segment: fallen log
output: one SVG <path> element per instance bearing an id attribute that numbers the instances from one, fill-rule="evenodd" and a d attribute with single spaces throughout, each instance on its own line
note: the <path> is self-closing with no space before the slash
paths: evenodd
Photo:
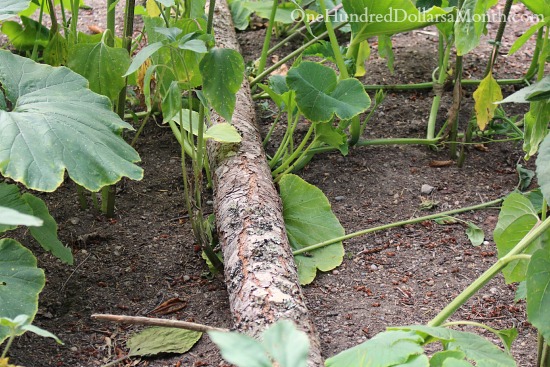
<path id="1" fill-rule="evenodd" d="M 306 332 L 310 341 L 309 366 L 323 366 L 320 350 L 320 342 L 313 323 L 309 317 L 303 293 L 299 284 L 296 267 L 285 229 L 280 198 L 274 186 L 255 119 L 255 112 L 248 81 L 244 80 L 236 96 L 236 106 L 233 116 L 232 123 L 242 136 L 242 143 L 231 147 L 209 140 L 208 151 L 214 186 L 214 204 L 217 231 L 224 257 L 225 277 L 235 329 L 254 337 L 258 337 L 271 324 L 280 319 L 288 319 L 294 321 L 300 329 Z M 239 47 L 226 0 L 218 0 L 215 7 L 214 28 L 218 47 L 230 48 L 239 51 Z M 213 124 L 225 122 L 222 117 L 212 111 L 211 120 Z"/>

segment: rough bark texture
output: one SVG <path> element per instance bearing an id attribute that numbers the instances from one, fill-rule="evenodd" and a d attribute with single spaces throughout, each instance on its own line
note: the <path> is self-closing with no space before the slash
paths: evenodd
<path id="1" fill-rule="evenodd" d="M 209 142 L 208 151 L 213 174 L 216 218 L 218 235 L 223 250 L 226 282 L 236 329 L 257 338 L 267 326 L 281 319 L 291 319 L 309 336 L 311 347 L 309 366 L 323 366 L 318 335 L 310 318 L 298 280 L 296 268 L 284 225 L 280 198 L 275 188 L 262 146 L 261 139 L 255 120 L 255 112 L 248 83 L 245 79 L 236 97 L 237 101 L 232 123 L 242 135 L 242 142 L 237 145 L 225 145 Z M 233 25 L 225 0 L 218 0 L 215 8 L 214 25 L 218 46 L 239 50 Z M 223 118 L 213 112 L 212 118 L 213 124 L 223 122 Z"/>

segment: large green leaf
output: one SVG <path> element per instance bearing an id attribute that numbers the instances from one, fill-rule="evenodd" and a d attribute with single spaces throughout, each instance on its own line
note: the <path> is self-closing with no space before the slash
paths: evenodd
<path id="1" fill-rule="evenodd" d="M 479 43 L 486 26 L 486 12 L 499 1 L 497 0 L 465 0 L 457 16 L 457 19 L 455 23 L 455 42 L 458 55 L 463 55 L 474 49 Z"/>
<path id="2" fill-rule="evenodd" d="M 197 341 L 201 338 L 202 333 L 197 331 L 185 330 L 178 328 L 154 327 L 150 327 L 134 335 L 128 340 L 127 345 L 130 350 L 129 356 L 150 356 L 162 353 L 176 353 L 181 354 L 186 352 L 193 347 Z"/>
<path id="3" fill-rule="evenodd" d="M 15 185 L 11 185 L 4 183 L 0 183 L 0 206 L 11 209 L 23 214 L 30 215 L 30 210 L 27 205 L 25 201 L 21 199 L 18 187 Z M 14 223 L 10 223 L 6 221 L 2 221 L 0 224 L 0 233 L 17 228 L 18 225 Z"/>
<path id="4" fill-rule="evenodd" d="M 5 317 L 13 319 L 17 316 L 23 314 L 28 316 L 33 319 L 38 309 L 38 296 L 45 284 L 44 272 L 38 268 L 36 259 L 29 250 L 13 239 L 1 239 L 0 242 L 0 275 L 0 317 Z M 9 329 L 5 327 L 0 327 L 0 344 L 5 340 Z"/>
<path id="5" fill-rule="evenodd" d="M 477 124 L 480 130 L 484 130 L 493 117 L 495 111 L 498 106 L 496 103 L 502 100 L 502 92 L 499 85 L 490 72 L 481 82 L 473 95 L 475 102 L 475 109 Z"/>
<path id="6" fill-rule="evenodd" d="M 512 55 L 522 47 L 535 33 L 539 31 L 539 29 L 550 23 L 550 18 L 545 19 L 547 20 L 542 20 L 537 23 L 533 25 L 519 37 L 518 37 L 509 50 L 508 55 Z"/>
<path id="7" fill-rule="evenodd" d="M 524 141 L 523 148 L 526 153 L 526 158 L 533 156 L 538 150 L 540 144 L 548 134 L 548 126 L 550 122 L 550 100 L 533 102 L 531 102 L 530 109 L 525 115 L 524 120 L 525 125 L 524 130 Z"/>
<path id="8" fill-rule="evenodd" d="M 424 337 L 428 335 L 441 341 L 445 347 L 445 350 L 452 350 L 464 353 L 466 359 L 475 361 L 477 367 L 516 367 L 514 359 L 506 352 L 500 349 L 495 345 L 486 339 L 476 334 L 454 330 L 442 327 L 430 327 L 422 325 L 413 325 L 394 329 L 406 331 L 415 331 Z"/>
<path id="9" fill-rule="evenodd" d="M 201 18 L 197 19 L 189 19 L 185 18 L 176 20 L 170 19 L 170 27 L 180 29 L 181 33 L 176 37 L 176 41 L 169 47 L 170 42 L 168 37 L 166 36 L 165 25 L 161 17 L 143 17 L 146 32 L 150 46 L 145 47 L 134 59 L 127 73 L 128 75 L 149 57 L 153 66 L 158 65 L 163 65 L 158 70 L 156 76 L 157 87 L 160 88 L 161 97 L 163 97 L 173 81 L 177 81 L 182 89 L 193 88 L 201 84 L 202 80 L 199 68 L 199 64 L 203 54 L 188 50 L 178 49 L 180 40 L 194 32 L 201 32 L 201 30 L 206 28 L 206 21 Z"/>
<path id="10" fill-rule="evenodd" d="M 446 350 L 438 352 L 437 352 L 433 354 L 432 358 L 430 360 L 430 367 L 443 367 L 444 364 L 446 360 L 450 359 L 463 360 L 465 356 L 463 352 L 455 350 Z"/>
<path id="11" fill-rule="evenodd" d="M 24 214 L 31 215 L 38 218 L 42 221 L 42 225 L 37 227 L 30 228 L 31 234 L 44 249 L 51 252 L 55 256 L 59 258 L 64 262 L 73 265 L 73 258 L 71 250 L 63 245 L 59 240 L 57 236 L 57 225 L 54 219 L 49 213 L 45 203 L 40 199 L 27 192 L 20 196 L 18 186 L 0 183 L 0 205 L 17 211 Z M 6 230 L 14 229 L 17 226 L 5 226 L 0 223 L 0 233 Z"/>
<path id="12" fill-rule="evenodd" d="M 16 16 L 20 12 L 26 9 L 30 5 L 31 0 L 3 0 L 0 4 L 0 21 Z"/>
<path id="13" fill-rule="evenodd" d="M 379 56 L 386 59 L 388 68 L 392 74 L 394 71 L 394 66 L 395 56 L 393 52 L 393 47 L 391 37 L 387 35 L 379 35 L 378 38 L 378 52 Z"/>
<path id="14" fill-rule="evenodd" d="M 52 338 L 59 344 L 63 344 L 63 342 L 53 334 L 45 330 L 31 324 L 32 320 L 30 316 L 22 314 L 23 315 L 19 315 L 13 319 L 6 317 L 0 317 L 0 326 L 6 327 L 12 329 L 16 334 L 23 333 L 29 331 L 43 337 L 47 337 Z M 1 365 L 4 367 L 13 367 L 13 365 L 7 365 L 9 366 Z"/>
<path id="15" fill-rule="evenodd" d="M 67 61 L 68 51 L 68 47 L 67 40 L 60 32 L 56 32 L 50 39 L 47 46 L 45 48 L 43 53 L 44 63 L 48 64 L 52 66 L 58 66 L 65 65 Z M 90 60 L 86 60 L 86 62 L 91 62 Z"/>
<path id="16" fill-rule="evenodd" d="M 337 149 L 339 149 L 342 155 L 348 155 L 349 147 L 347 141 L 347 136 L 344 132 L 339 129 L 335 127 L 330 123 L 320 123 L 315 125 L 315 139 Z"/>
<path id="17" fill-rule="evenodd" d="M 467 359 L 475 361 L 477 367 L 516 367 L 516 363 L 511 355 L 500 349 L 495 345 L 486 339 L 476 334 L 454 330 L 451 330 L 452 340 L 446 343 L 446 349 L 459 350 L 465 353 Z"/>
<path id="18" fill-rule="evenodd" d="M 290 24 L 296 21 L 296 10 L 299 9 L 297 5 L 291 2 L 282 2 L 278 7 L 275 16 L 275 22 L 285 24 Z M 242 6 L 250 11 L 255 13 L 262 18 L 269 19 L 272 7 L 272 1 L 242 1 Z"/>
<path id="19" fill-rule="evenodd" d="M 0 110 L 0 173 L 24 184 L 31 189 L 46 191 L 53 191 L 63 182 L 65 169 L 76 183 L 92 191 L 97 191 L 102 187 L 116 182 L 124 176 L 138 180 L 142 178 L 144 171 L 133 163 L 139 161 L 138 153 L 122 139 L 120 134 L 124 128 L 132 129 L 130 125 L 121 120 L 112 110 L 108 98 L 96 94 L 87 89 L 87 80 L 65 67 L 54 68 L 50 66 L 37 64 L 31 60 L 14 55 L 11 52 L 0 50 L 0 83 L 13 107 L 12 111 Z"/>
<path id="20" fill-rule="evenodd" d="M 539 330 L 546 340 L 550 340 L 550 250 L 550 246 L 545 246 L 544 248 L 537 251 L 532 255 L 527 272 L 527 312 L 529 322 Z"/>
<path id="21" fill-rule="evenodd" d="M 116 99 L 122 89 L 125 85 L 124 75 L 129 66 L 131 61 L 127 51 L 123 48 L 118 48 L 110 47 L 102 41 L 97 43 L 76 44 L 70 48 L 68 57 L 67 66 L 79 74 L 85 77 L 89 82 L 89 88 L 94 92 L 108 97 L 112 100 Z"/>
<path id="22" fill-rule="evenodd" d="M 290 70 L 287 75 L 287 83 L 290 88 L 296 91 L 296 101 L 300 110 L 306 118 L 313 122 L 325 122 L 331 120 L 335 114 L 341 119 L 346 120 L 351 118 L 367 110 L 370 105 L 370 98 L 366 93 L 361 83 L 356 79 L 347 79 L 338 81 L 334 70 L 326 66 L 314 62 L 304 61 L 297 67 Z"/>
<path id="23" fill-rule="evenodd" d="M 385 35 L 390 35 L 398 33 L 405 32 L 424 27 L 437 22 L 445 20 L 446 16 L 453 10 L 449 9 L 443 9 L 435 6 L 425 11 L 419 11 L 412 0 L 388 0 L 384 1 L 374 0 L 343 0 L 342 2 L 345 9 L 349 16 L 351 27 L 354 34 L 353 44 L 363 41 L 372 36 Z"/>
<path id="24" fill-rule="evenodd" d="M 224 332 L 212 331 L 208 333 L 210 338 L 219 348 L 223 358 L 228 362 L 239 367 L 272 367 L 272 363 L 270 359 L 266 354 L 263 345 L 252 337 L 234 332 Z"/>
<path id="25" fill-rule="evenodd" d="M 270 367 L 274 365 L 274 361 L 278 367 L 306 367 L 309 348 L 309 341 L 307 336 L 303 331 L 299 331 L 291 321 L 287 320 L 280 320 L 264 331 L 260 341 L 246 335 L 233 332 L 209 332 L 209 335 L 212 340 L 219 348 L 225 360 L 239 367 Z"/>
<path id="26" fill-rule="evenodd" d="M 199 65 L 200 70 L 203 80 L 203 88 L 204 94 L 211 105 L 226 121 L 230 122 L 235 107 L 236 97 L 235 95 L 239 89 L 243 80 L 244 72 L 244 62 L 242 57 L 237 51 L 223 48 L 214 48 L 204 56 Z"/>
<path id="27" fill-rule="evenodd" d="M 41 219 L 30 215 L 24 214 L 16 210 L 2 206 L 0 206 L 0 224 L 3 228 L 4 225 L 15 226 L 23 225 L 28 226 L 40 226 L 44 223 Z M 0 227 L 0 233 L 5 232 Z"/>
<path id="28" fill-rule="evenodd" d="M 272 358 L 277 361 L 279 367 L 306 367 L 309 350 L 309 340 L 307 336 L 304 332 L 298 330 L 294 324 L 288 320 L 281 320 L 266 330 L 262 336 L 262 344 Z"/>
<path id="29" fill-rule="evenodd" d="M 344 351 L 326 360 L 325 367 L 383 367 L 400 365 L 405 363 L 412 357 L 423 354 L 423 349 L 421 345 L 424 341 L 422 337 L 415 333 L 402 331 L 387 331 L 378 334 L 370 340 Z"/>
<path id="30" fill-rule="evenodd" d="M 550 0 L 521 0 L 522 3 L 526 5 L 526 7 L 530 10 L 535 14 L 538 14 L 543 16 L 544 17 L 550 16 Z"/>
<path id="31" fill-rule="evenodd" d="M 38 22 L 30 18 L 21 16 L 21 21 L 22 25 L 15 21 L 7 21 L 2 23 L 1 27 L 1 31 L 8 37 L 11 44 L 16 50 L 32 50 L 35 44 L 41 47 L 46 47 L 49 41 L 49 30 Z"/>
<path id="32" fill-rule="evenodd" d="M 22 197 L 32 211 L 32 215 L 42 219 L 44 223 L 41 227 L 31 227 L 30 230 L 31 234 L 43 248 L 69 265 L 73 265 L 73 256 L 70 248 L 64 246 L 57 237 L 57 224 L 53 217 L 49 213 L 46 204 L 40 199 L 26 192 Z"/>
<path id="33" fill-rule="evenodd" d="M 537 211 L 533 206 L 529 199 L 518 193 L 512 193 L 504 200 L 497 225 L 494 231 L 493 235 L 498 251 L 498 257 L 501 258 L 514 248 L 539 221 Z M 507 283 L 520 282 L 524 280 L 527 269 L 527 260 L 516 260 L 509 263 L 503 270 L 503 274 Z M 523 252 L 529 254 L 537 250 L 540 246 L 540 240 L 536 240 Z"/>
<path id="34" fill-rule="evenodd" d="M 550 135 L 547 135 L 541 144 L 536 162 L 536 167 L 537 179 L 541 189 L 544 198 L 550 203 Z"/>
<path id="35" fill-rule="evenodd" d="M 211 126 L 204 133 L 204 139 L 212 139 L 219 142 L 230 143 L 238 143 L 241 141 L 241 137 L 236 128 L 232 125 L 228 123 L 222 123 Z"/>
<path id="36" fill-rule="evenodd" d="M 324 194 L 316 187 L 306 182 L 296 175 L 288 174 L 281 177 L 279 184 L 283 207 L 283 214 L 286 228 L 291 247 L 295 250 L 312 245 L 337 237 L 343 236 L 345 231 L 332 211 L 330 204 Z M 311 283 L 315 277 L 317 270 L 328 271 L 333 269 L 341 264 L 344 254 L 344 248 L 342 242 L 338 242 L 331 245 L 312 251 L 307 254 L 295 256 L 300 283 L 305 284 Z"/>
<path id="37" fill-rule="evenodd" d="M 499 103 L 507 103 L 511 102 L 518 103 L 527 103 L 532 102 L 538 100 L 542 100 L 550 98 L 550 75 L 546 75 L 543 79 L 535 83 L 523 88 L 504 99 Z M 550 118 L 548 115 L 547 118 Z"/>
<path id="38" fill-rule="evenodd" d="M 238 0 L 234 0 L 229 2 L 230 10 L 235 28 L 242 31 L 246 30 L 249 26 L 250 16 L 252 13 L 252 11 L 243 6 L 243 1 Z"/>

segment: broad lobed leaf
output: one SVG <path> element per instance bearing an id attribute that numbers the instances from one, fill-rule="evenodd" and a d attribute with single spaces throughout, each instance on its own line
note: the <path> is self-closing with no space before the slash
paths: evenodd
<path id="1" fill-rule="evenodd" d="M 529 199 L 518 193 L 512 193 L 504 200 L 497 225 L 494 231 L 493 235 L 498 251 L 498 257 L 501 258 L 511 251 L 539 221 L 537 211 L 530 202 Z M 527 268 L 527 260 L 516 260 L 509 263 L 502 271 L 507 283 L 515 282 L 519 282 L 525 279 L 525 275 Z M 540 240 L 536 240 L 523 252 L 528 254 L 532 253 L 540 247 Z"/>
<path id="2" fill-rule="evenodd" d="M 527 296 L 527 311 L 528 319 L 539 331 L 546 340 L 550 340 L 550 306 L 550 246 L 547 244 L 544 248 L 540 249 L 533 254 L 527 270 L 527 280 L 526 284 Z"/>
<path id="3" fill-rule="evenodd" d="M 0 274 L 0 317 L 5 317 L 13 319 L 20 315 L 26 315 L 33 319 L 38 309 L 38 296 L 45 284 L 45 278 L 44 273 L 41 269 L 37 268 L 37 260 L 29 250 L 13 239 L 0 239 Z M 9 329 L 5 327 L 0 326 L 0 344 L 7 338 Z"/>
<path id="4" fill-rule="evenodd" d="M 332 211 L 329 202 L 321 190 L 305 181 L 298 176 L 286 173 L 281 179 L 279 183 L 281 197 L 283 205 L 283 215 L 291 247 L 295 250 L 312 245 L 344 235 L 345 231 Z M 317 270 L 328 271 L 333 269 L 341 264 L 344 254 L 343 242 L 339 242 L 313 251 L 308 254 L 295 256 L 299 278 L 301 284 L 309 284 L 314 280 Z"/>
<path id="5" fill-rule="evenodd" d="M 335 71 L 330 68 L 314 62 L 304 61 L 297 67 L 290 70 L 287 75 L 287 83 L 290 88 L 296 91 L 296 101 L 300 110 L 306 118 L 313 122 L 326 122 L 332 119 L 334 115 L 344 120 L 350 119 L 367 110 L 371 102 L 362 85 L 357 79 L 347 79 L 338 81 Z"/>
<path id="6" fill-rule="evenodd" d="M 131 129 L 130 125 L 120 119 L 111 109 L 111 104 L 107 98 L 94 93 L 88 89 L 86 79 L 64 67 L 54 68 L 50 66 L 37 64 L 31 60 L 14 55 L 10 51 L 0 50 L 0 83 L 6 92 L 6 96 L 13 106 L 13 111 L 0 110 L 0 173 L 24 184 L 29 188 L 42 191 L 54 191 L 63 181 L 66 170 L 73 181 L 92 191 L 98 191 L 101 187 L 115 183 L 125 176 L 137 180 L 142 178 L 144 171 L 133 163 L 139 161 L 138 153 L 124 141 L 120 135 L 123 129 Z"/>

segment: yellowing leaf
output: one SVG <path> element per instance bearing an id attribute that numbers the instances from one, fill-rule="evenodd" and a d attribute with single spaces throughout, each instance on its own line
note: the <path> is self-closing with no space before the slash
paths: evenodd
<path id="1" fill-rule="evenodd" d="M 490 72 L 482 81 L 473 95 L 475 102 L 475 110 L 478 127 L 483 131 L 494 115 L 494 112 L 497 107 L 495 103 L 503 99 L 502 93 L 500 87 L 492 75 Z"/>
<path id="2" fill-rule="evenodd" d="M 160 10 L 154 0 L 147 0 L 146 4 L 146 8 L 147 14 L 151 17 L 158 17 L 160 14 Z"/>

